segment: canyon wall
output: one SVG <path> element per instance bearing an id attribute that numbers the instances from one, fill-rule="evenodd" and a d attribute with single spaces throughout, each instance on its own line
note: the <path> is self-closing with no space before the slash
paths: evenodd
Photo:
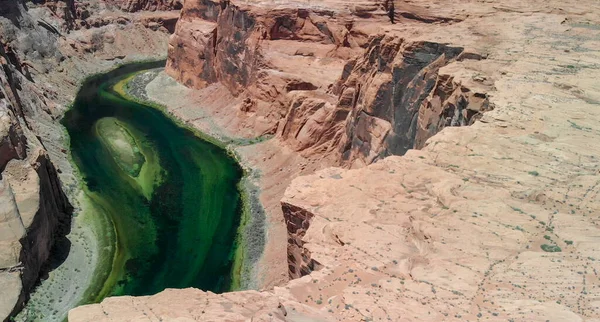
<path id="1" fill-rule="evenodd" d="M 350 25 L 345 25 L 345 17 L 339 17 L 327 10 L 292 8 L 271 9 L 237 3 L 202 1 L 186 1 L 176 30 L 170 41 L 166 72 L 187 86 L 198 89 L 217 83 L 224 85 L 233 95 L 242 98 L 243 102 L 232 108 L 246 115 L 258 135 L 277 132 L 278 123 L 288 114 L 288 109 L 296 94 L 309 92 L 309 96 L 331 97 L 327 91 L 335 80 L 346 58 L 365 43 L 364 34 L 352 31 Z M 315 61 L 322 56 L 323 60 L 304 70 L 296 67 L 306 66 L 308 61 Z"/>
<path id="2" fill-rule="evenodd" d="M 349 10 L 286 6 L 272 7 L 238 2 L 200 0 L 185 2 L 176 30 L 170 40 L 166 72 L 187 87 L 204 89 L 217 84 L 227 89 L 238 101 L 220 109 L 217 113 L 245 120 L 242 124 L 254 130 L 255 135 L 274 134 L 288 147 L 306 157 L 330 159 L 329 163 L 354 168 L 365 166 L 391 155 L 403 155 L 410 149 L 424 147 L 426 140 L 446 127 L 472 125 L 485 112 L 493 109 L 487 94 L 494 84 L 483 79 L 457 78 L 444 68 L 454 62 L 485 60 L 484 56 L 457 46 L 452 46 L 438 42 L 406 39 L 402 34 L 373 31 L 372 20 L 385 15 L 382 8 L 383 3 L 370 2 L 361 7 L 356 5 Z M 290 278 L 308 274 L 316 264 L 309 260 L 310 252 L 303 248 L 293 215 L 283 211 L 289 233 L 288 262 Z M 448 21 L 461 21 L 462 18 L 442 18 L 422 13 L 417 21 L 424 20 L 426 24 Z"/>
<path id="3" fill-rule="evenodd" d="M 178 10 L 182 8 L 183 0 L 119 0 L 121 1 L 116 0 L 113 2 L 119 3 L 122 10 L 130 12 L 134 12 L 142 10 L 154 11 L 159 10 Z"/>
<path id="4" fill-rule="evenodd" d="M 548 321 L 582 321 L 599 319 L 598 302 L 599 240 L 598 223 L 599 165 L 600 91 L 597 84 L 599 54 L 597 49 L 600 8 L 590 0 L 565 5 L 559 1 L 396 1 L 396 24 L 391 24 L 382 10 L 355 10 L 359 4 L 324 0 L 317 3 L 300 0 L 284 4 L 250 0 L 223 7 L 212 1 L 186 2 L 177 34 L 171 38 L 169 73 L 189 87 L 221 90 L 220 84 L 239 98 L 232 106 L 219 105 L 218 119 L 245 119 L 258 135 L 276 127 L 276 143 L 284 147 L 267 158 L 292 150 L 311 156 L 330 154 L 336 163 L 357 169 L 329 168 L 293 180 L 281 202 L 287 240 L 289 282 L 253 297 L 248 306 L 249 292 L 234 292 L 218 296 L 193 290 L 167 291 L 147 298 L 109 298 L 101 303 L 71 310 L 71 321 L 109 321 L 142 319 L 151 314 L 160 319 L 184 318 L 198 321 L 243 320 L 299 321 L 312 308 L 322 321 Z M 361 41 L 356 45 L 328 42 L 318 34 L 315 41 L 294 35 L 297 23 L 279 25 L 275 30 L 294 38 L 270 40 L 272 25 L 259 12 L 312 12 L 333 11 L 326 23 L 343 26 Z M 234 39 L 218 38 L 219 28 L 240 28 Z M 236 43 L 235 51 L 213 51 L 217 41 Z M 242 22 L 252 22 L 252 30 L 234 26 L 235 11 Z M 221 75 L 228 65 L 246 76 Z M 231 10 L 230 23 L 218 20 Z M 277 165 L 273 171 L 282 172 L 284 167 Z M 258 123 L 258 115 L 270 126 Z"/>
<path id="5" fill-rule="evenodd" d="M 28 1 L 0 0 L 0 266 L 0 283 L 2 287 L 0 299 L 0 319 L 6 319 L 20 310 L 40 277 L 61 262 L 68 253 L 70 241 L 65 237 L 71 230 L 73 208 L 66 195 L 73 201 L 79 190 L 78 180 L 68 160 L 67 150 L 68 140 L 58 121 L 74 97 L 79 82 L 92 73 L 106 70 L 123 61 L 153 58 L 157 59 L 166 49 L 169 22 L 174 26 L 179 13 L 139 13 L 134 16 L 111 9 L 112 4 L 101 1 Z M 58 244 L 63 248 L 59 257 L 53 247 Z"/>
<path id="6" fill-rule="evenodd" d="M 483 59 L 479 54 L 465 52 L 463 48 L 424 41 L 409 41 L 398 35 L 368 34 L 363 21 L 377 13 L 382 14 L 377 2 L 371 2 L 372 6 L 348 12 L 295 7 L 268 9 L 257 6 L 203 0 L 186 2 L 181 13 L 181 19 L 170 41 L 167 72 L 186 86 L 199 89 L 218 83 L 222 84 L 234 95 L 242 98 L 243 102 L 235 107 L 240 117 L 255 118 L 257 114 L 263 116 L 263 122 L 257 127 L 257 134 L 275 133 L 293 149 L 307 155 L 333 155 L 338 163 L 350 166 L 363 166 L 389 155 L 402 155 L 409 149 L 422 147 L 427 139 L 447 126 L 471 125 L 484 112 L 492 109 L 485 93 L 490 87 L 478 86 L 475 90 L 438 72 L 441 68 L 456 60 Z"/>
<path id="7" fill-rule="evenodd" d="M 28 104 L 29 93 L 22 91 L 28 87 L 23 84 L 27 77 L 23 69 L 23 65 L 11 47 L 4 45 L 0 50 L 0 59 L 3 67 L 0 73 L 0 117 L 1 121 L 0 142 L 0 186 L 1 191 L 0 210 L 2 217 L 0 223 L 0 257 L 1 261 L 0 274 L 0 282 L 3 286 L 0 308 L 0 316 L 7 316 L 14 310 L 19 310 L 29 292 L 37 282 L 40 272 L 50 256 L 52 248 L 60 238 L 64 238 L 70 229 L 72 208 L 63 192 L 57 172 L 41 142 L 36 136 L 29 124 L 32 120 Z"/>
<path id="8" fill-rule="evenodd" d="M 291 279 L 298 278 L 310 274 L 313 270 L 318 270 L 321 266 L 318 262 L 311 258 L 311 254 L 309 250 L 305 248 L 303 239 L 310 225 L 311 220 L 314 216 L 311 212 L 293 205 L 283 202 L 282 207 L 288 233 L 287 247 L 288 261 L 288 274 Z"/>

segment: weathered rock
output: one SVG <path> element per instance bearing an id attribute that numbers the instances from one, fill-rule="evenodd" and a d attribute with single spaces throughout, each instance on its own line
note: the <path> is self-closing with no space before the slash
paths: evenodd
<path id="1" fill-rule="evenodd" d="M 304 245 L 303 238 L 310 225 L 311 220 L 314 215 L 306 210 L 287 203 L 282 203 L 282 207 L 288 233 L 288 248 L 287 253 L 289 266 L 288 267 L 289 275 L 291 279 L 299 278 L 310 274 L 311 272 L 320 268 L 320 264 L 311 258 L 310 251 Z"/>
<path id="2" fill-rule="evenodd" d="M 224 82 L 207 86 L 201 76 L 195 84 L 222 95 L 225 87 L 239 96 L 245 107 L 218 105 L 219 118 L 238 123 L 267 108 L 284 112 L 269 120 L 278 124 L 279 142 L 299 151 L 310 151 L 311 146 L 322 146 L 319 133 L 331 128 L 322 124 L 332 122 L 345 139 L 318 152 L 342 152 L 344 166 L 360 167 L 352 170 L 332 168 L 294 179 L 281 202 L 288 230 L 289 272 L 298 277 L 254 300 L 269 303 L 274 298 L 309 305 L 323 314 L 323 318 L 338 321 L 392 320 L 435 321 L 491 320 L 564 321 L 598 320 L 598 232 L 597 228 L 599 165 L 598 132 L 600 92 L 597 85 L 597 35 L 592 31 L 600 22 L 600 15 L 591 0 L 564 5 L 558 1 L 530 2 L 504 0 L 489 2 L 469 1 L 459 2 L 435 1 L 396 4 L 398 23 L 392 26 L 380 12 L 362 4 L 354 4 L 354 10 L 372 21 L 353 20 L 352 28 L 365 51 L 338 64 L 315 77 L 310 68 L 329 57 L 322 53 L 326 47 L 332 55 L 340 55 L 340 50 L 304 39 L 298 45 L 295 24 L 280 24 L 276 34 L 284 40 L 259 39 L 261 69 L 244 91 L 233 77 L 215 78 L 209 82 Z M 80 322 L 85 320 L 85 311 L 108 313 L 93 320 L 119 319 L 130 299 L 121 298 L 109 303 L 76 309 Z M 216 24 L 221 8 L 204 0 L 197 9 L 187 8 L 188 16 Z M 180 307 L 169 309 L 172 304 L 151 302 L 164 318 L 182 312 Z M 321 1 L 318 9 L 329 8 L 338 15 L 340 1 Z M 248 1 L 259 9 L 247 8 L 249 16 L 270 6 L 263 1 Z M 285 172 L 284 167 L 271 160 L 269 171 Z M 295 84 L 312 84 L 318 89 L 293 90 Z M 308 268 L 311 260 L 323 264 L 319 271 Z M 310 7 L 315 4 L 299 0 L 292 5 Z M 241 63 L 245 55 L 228 58 Z M 187 56 L 182 46 L 176 57 Z M 338 110 L 341 117 L 328 117 Z M 267 159 L 282 157 L 275 153 Z"/>
<path id="3" fill-rule="evenodd" d="M 50 256 L 50 252 L 57 239 L 65 236 L 70 228 L 70 217 L 71 207 L 64 194 L 56 171 L 39 141 L 32 133 L 32 129 L 27 121 L 26 114 L 32 113 L 31 108 L 23 102 L 20 91 L 24 77 L 18 57 L 5 47 L 0 50 L 2 65 L 0 73 L 0 168 L 2 172 L 0 176 L 0 207 L 2 215 L 0 221 L 0 283 L 13 285 L 3 289 L 2 301 L 0 305 L 0 316 L 4 317 L 19 309 L 26 299 L 29 292 L 37 281 L 40 271 Z M 16 276 L 20 277 L 19 286 L 15 281 Z"/>
<path id="4" fill-rule="evenodd" d="M 143 297 L 115 297 L 106 299 L 100 304 L 79 307 L 69 312 L 69 321 L 133 321 L 147 319 L 149 315 L 159 320 L 168 321 L 182 320 L 189 321 L 305 321 L 327 321 L 322 318 L 323 314 L 312 308 L 298 303 L 289 302 L 284 298 L 277 298 L 268 293 L 253 291 L 247 291 L 232 293 L 216 294 L 209 292 L 204 292 L 197 289 L 190 288 L 181 290 L 168 289 L 156 295 Z"/>
<path id="5" fill-rule="evenodd" d="M 457 59 L 464 49 L 426 41 L 408 42 L 399 36 L 374 35 L 369 39 L 356 25 L 365 15 L 362 10 L 348 12 L 307 8 L 279 8 L 268 10 L 261 5 L 250 6 L 239 3 L 200 1 L 187 1 L 182 11 L 182 18 L 170 42 L 167 72 L 188 87 L 199 89 L 218 82 L 224 85 L 236 96 L 250 96 L 255 103 L 252 111 L 239 108 L 251 117 L 257 112 L 266 115 L 272 132 L 278 127 L 277 134 L 294 149 L 306 155 L 337 154 L 341 162 L 350 166 L 369 164 L 388 155 L 405 153 L 408 149 L 422 146 L 426 139 L 446 126 L 470 125 L 483 112 L 492 108 L 485 101 L 486 93 L 464 94 L 450 94 L 454 91 L 469 90 L 465 85 L 438 78 L 440 68 Z M 362 51 L 362 47 L 366 49 L 364 56 L 345 62 L 349 57 Z M 313 73 L 312 66 L 322 67 L 318 72 Z"/>
<path id="6" fill-rule="evenodd" d="M 169 57 L 166 70 L 174 78 L 189 87 L 199 89 L 218 82 L 228 88 L 234 96 L 250 96 L 254 102 L 252 111 L 245 111 L 248 118 L 254 118 L 257 114 L 264 118 L 269 125 L 266 132 L 275 132 L 280 122 L 287 112 L 292 101 L 301 104 L 294 93 L 298 91 L 314 91 L 318 97 L 330 96 L 327 92 L 337 77 L 337 72 L 344 62 L 341 58 L 356 49 L 360 48 L 362 36 L 355 36 L 345 18 L 347 13 L 337 16 L 329 10 L 287 7 L 274 9 L 236 3 L 209 1 L 187 1 L 182 10 L 181 19 L 169 44 Z M 259 135 L 265 133 L 262 121 L 256 129 Z M 296 67 L 312 62 L 311 68 L 301 69 Z M 302 146 L 312 146 L 311 142 Z"/>
<path id="7" fill-rule="evenodd" d="M 133 12 L 144 10 L 152 11 L 161 10 L 178 10 L 182 8 L 183 0 L 115 0 L 115 2 L 120 1 L 121 3 L 121 8 L 126 11 Z"/>
<path id="8" fill-rule="evenodd" d="M 422 147 L 425 141 L 446 126 L 458 126 L 471 125 L 482 113 L 491 109 L 486 92 L 471 94 L 469 88 L 459 83 L 454 83 L 451 76 L 439 76 L 439 70 L 457 59 L 464 49 L 430 42 L 410 42 L 398 37 L 381 35 L 373 38 L 364 56 L 351 63 L 352 71 L 343 75 L 337 87 L 339 92 L 343 92 L 351 88 L 356 98 L 353 103 L 352 111 L 345 125 L 345 134 L 342 140 L 340 149 L 342 162 L 347 164 L 362 165 L 369 164 L 388 155 L 402 155 L 410 149 Z"/>

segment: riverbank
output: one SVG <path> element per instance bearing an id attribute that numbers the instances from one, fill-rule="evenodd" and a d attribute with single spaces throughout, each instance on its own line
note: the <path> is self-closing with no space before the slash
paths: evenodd
<path id="1" fill-rule="evenodd" d="M 99 0 L 58 2 L 17 0 L 3 2 L 0 18 L 2 41 L 0 82 L 5 92 L 0 101 L 3 126 L 7 120 L 4 116 L 8 113 L 11 137 L 7 140 L 6 133 L 0 130 L 1 151 L 0 170 L 4 186 L 11 186 L 19 209 L 14 215 L 27 217 L 23 236 L 16 235 L 14 242 L 3 244 L 2 252 L 8 249 L 17 262 L 1 266 L 0 283 L 4 285 L 0 303 L 0 320 L 12 318 L 25 307 L 29 299 L 45 321 L 63 321 L 69 308 L 60 313 L 48 308 L 51 300 L 53 305 L 78 302 L 92 271 L 84 272 L 88 258 L 86 249 L 96 249 L 88 240 L 95 238 L 91 230 L 79 228 L 85 226 L 79 179 L 71 164 L 66 133 L 58 121 L 72 102 L 83 80 L 91 74 L 108 71 L 123 63 L 148 59 L 158 59 L 166 55 L 168 38 L 179 15 L 178 11 L 165 11 L 147 12 L 156 8 L 137 8 L 135 13 L 123 11 L 111 1 Z M 71 215 L 70 207 L 61 207 L 67 203 L 74 205 L 72 225 L 56 226 L 55 221 L 67 222 L 60 213 Z M 37 295 L 35 290 L 47 284 L 52 291 Z M 62 266 L 74 261 L 70 269 L 60 273 Z M 60 285 L 65 278 L 71 286 Z M 177 9 L 163 5 L 162 10 Z M 17 153 L 13 153 L 11 145 L 15 145 Z M 62 192 L 67 196 L 63 201 Z M 16 130 L 16 138 L 11 131 Z M 32 171 L 22 171 L 26 167 Z M 7 161 L 11 166 L 4 167 Z"/>
<path id="2" fill-rule="evenodd" d="M 192 90 L 176 82 L 161 69 L 139 73 L 129 81 L 128 92 L 142 101 L 149 101 L 162 109 L 180 122 L 217 140 L 228 147 L 236 156 L 243 168 L 250 173 L 245 180 L 246 190 L 250 192 L 245 195 L 254 200 L 250 203 L 252 207 L 253 220 L 244 234 L 245 244 L 256 245 L 264 244 L 264 251 L 258 252 L 259 247 L 248 247 L 250 259 L 244 269 L 253 277 L 250 284 L 242 285 L 241 289 L 270 289 L 288 281 L 287 246 L 287 232 L 280 202 L 287 187 L 296 176 L 312 174 L 316 170 L 332 164 L 331 160 L 320 158 L 308 159 L 291 150 L 274 137 L 267 140 L 262 140 L 266 135 L 261 131 L 257 131 L 241 121 L 236 115 L 240 113 L 239 106 L 243 103 L 241 98 L 233 97 L 221 84 L 213 84 L 202 90 Z M 264 241 L 254 233 L 264 231 Z M 256 216 L 259 211 L 264 211 L 264 217 Z"/>
<path id="3" fill-rule="evenodd" d="M 83 87 L 72 111 L 67 114 L 64 122 L 72 138 L 71 146 L 75 161 L 85 178 L 86 185 L 95 198 L 107 211 L 116 228 L 117 246 L 111 273 L 96 300 L 108 295 L 140 295 L 153 294 L 167 288 L 195 287 L 216 292 L 228 291 L 232 282 L 231 270 L 234 242 L 240 219 L 240 196 L 236 187 L 242 176 L 242 170 L 225 150 L 195 136 L 189 130 L 174 123 L 160 111 L 129 100 L 112 89 L 131 74 L 156 64 L 140 64 L 127 66 L 102 76 Z M 104 127 L 117 121 L 125 131 L 120 135 L 102 132 Z M 154 192 L 147 195 L 148 188 L 146 182 L 152 182 Z M 160 167 L 159 171 L 144 171 L 147 164 L 152 168 Z M 139 177 L 153 174 L 151 179 Z M 136 151 L 141 153 L 139 158 L 135 158 Z M 132 171 L 139 167 L 141 172 Z"/>
<path id="4" fill-rule="evenodd" d="M 51 139 L 43 140 L 59 170 L 59 174 L 65 193 L 74 207 L 71 230 L 65 238 L 69 241 L 65 244 L 57 246 L 49 260 L 44 274 L 30 295 L 26 305 L 13 320 L 18 321 L 62 321 L 67 317 L 68 311 L 74 307 L 88 302 L 85 298 L 94 298 L 105 277 L 98 272 L 107 272 L 112 264 L 112 255 L 114 251 L 114 226 L 105 215 L 100 215 L 104 210 L 94 205 L 89 193 L 83 184 L 83 179 L 78 169 L 74 167 L 74 163 L 70 149 L 65 148 L 70 146 L 68 133 L 64 127 L 57 122 L 49 124 L 45 130 Z M 77 81 L 78 89 L 91 79 L 119 68 L 127 63 L 114 63 L 90 71 L 89 75 Z M 129 59 L 137 59 L 141 62 L 161 61 L 160 57 L 152 59 L 148 57 L 133 56 Z M 72 102 L 65 111 L 71 108 Z"/>
<path id="5" fill-rule="evenodd" d="M 265 214 L 264 209 L 259 199 L 260 189 L 257 184 L 261 174 L 244 161 L 236 150 L 237 147 L 265 141 L 265 137 L 251 138 L 236 137 L 212 131 L 208 134 L 193 126 L 189 122 L 172 114 L 167 106 L 151 100 L 147 95 L 146 86 L 158 76 L 163 69 L 157 68 L 152 70 L 137 72 L 124 79 L 115 86 L 115 90 L 129 99 L 157 109 L 180 125 L 189 129 L 202 139 L 225 149 L 238 161 L 244 170 L 244 175 L 238 186 L 241 195 L 242 205 L 242 211 L 239 228 L 237 233 L 236 250 L 234 254 L 234 262 L 232 272 L 232 284 L 230 290 L 253 289 L 258 287 L 257 265 L 262 255 L 265 244 Z"/>
<path id="6" fill-rule="evenodd" d="M 121 285 L 124 271 L 115 270 L 115 265 L 120 266 L 129 265 L 131 257 L 124 245 L 128 244 L 122 237 L 131 240 L 132 233 L 118 233 L 125 227 L 134 227 L 135 225 L 118 225 L 121 220 L 108 214 L 115 211 L 114 204 L 128 205 L 132 202 L 107 202 L 97 191 L 97 178 L 91 181 L 89 175 L 84 175 L 75 169 L 74 174 L 78 182 L 85 182 L 77 196 L 77 220 L 69 237 L 71 241 L 70 247 L 66 249 L 68 255 L 63 263 L 52 269 L 41 285 L 34 292 L 28 305 L 17 318 L 18 321 L 51 320 L 61 321 L 69 310 L 78 305 L 99 301 L 109 295 L 119 295 L 121 291 L 115 292 L 112 285 Z M 126 174 L 133 179 L 132 183 L 140 188 L 140 194 L 150 201 L 153 187 L 159 187 L 161 182 L 146 176 L 154 172 L 154 177 L 162 175 L 156 171 L 157 158 L 154 152 L 148 150 L 141 135 L 134 129 L 116 119 L 104 118 L 90 131 L 101 138 L 100 143 L 110 151 L 115 161 Z M 218 289 L 209 288 L 206 290 L 219 291 L 225 284 L 237 289 L 241 284 L 239 276 L 228 277 L 221 281 L 215 278 L 214 274 L 206 272 L 206 280 L 217 280 Z M 233 243 L 234 237 L 216 237 L 212 239 L 210 234 L 192 229 L 199 226 L 190 222 L 186 227 L 190 228 L 191 236 L 198 234 L 208 239 L 209 243 Z M 218 187 L 211 184 L 217 178 L 224 178 L 219 171 L 206 169 L 204 175 L 211 174 L 216 178 L 206 178 L 208 186 L 201 190 L 210 191 Z M 138 171 L 133 171 L 138 161 L 135 157 L 137 148 L 145 160 Z M 241 247 L 230 253 L 239 263 L 244 256 Z M 228 252 L 221 250 L 212 253 L 212 259 L 206 263 L 216 262 L 215 254 L 224 254 L 227 261 Z M 105 133 L 113 125 L 117 125 L 122 133 Z M 74 156 L 70 154 L 72 160 L 80 162 L 87 153 Z M 234 270 L 241 274 L 244 266 L 236 262 Z M 209 150 L 197 146 L 194 151 L 202 151 L 214 155 Z M 218 189 L 211 193 L 224 196 L 228 194 Z M 206 210 L 210 213 L 221 214 L 221 210 Z M 235 203 L 228 202 L 221 204 L 235 207 Z M 87 79 L 92 82 L 103 74 Z M 191 284 L 183 284 L 179 287 L 193 286 Z M 212 225 L 202 224 L 198 227 L 207 227 Z M 119 238 L 118 248 L 113 247 Z M 160 287 L 155 291 L 150 294 L 164 289 Z M 81 91 L 85 94 L 85 84 Z M 202 209 L 197 206 L 187 208 Z M 140 213 L 137 211 L 131 211 L 127 213 Z M 81 135 L 75 136 L 79 141 Z M 113 281 L 106 284 L 107 279 Z M 177 266 L 190 268 L 184 265 Z"/>

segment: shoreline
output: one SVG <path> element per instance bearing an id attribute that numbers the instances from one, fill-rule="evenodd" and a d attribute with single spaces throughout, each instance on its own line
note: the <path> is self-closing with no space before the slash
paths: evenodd
<path id="1" fill-rule="evenodd" d="M 65 190 L 74 207 L 73 222 L 70 233 L 67 237 L 71 244 L 69 254 L 63 263 L 46 273 L 46 278 L 41 279 L 29 295 L 30 297 L 25 306 L 15 317 L 15 321 L 64 321 L 71 309 L 82 305 L 100 302 L 98 295 L 102 293 L 105 279 L 99 277 L 111 273 L 99 267 L 111 265 L 117 255 L 114 243 L 104 242 L 111 234 L 113 239 L 117 239 L 114 224 L 107 225 L 106 221 L 111 221 L 110 217 L 105 212 L 95 208 L 91 193 L 85 187 L 80 171 L 75 165 L 71 151 L 70 138 L 65 127 L 59 122 L 61 137 L 65 140 L 61 144 L 67 152 L 65 158 L 73 170 L 69 173 L 75 186 L 69 185 L 69 189 Z M 201 139 L 225 149 L 230 156 L 234 158 L 245 173 L 239 186 L 247 175 L 247 168 L 241 163 L 236 155 L 221 141 L 196 129 L 170 114 L 165 108 L 148 101 L 142 101 L 130 96 L 132 100 L 159 110 L 168 118 L 179 126 L 183 127 L 191 131 Z M 165 57 L 159 57 L 119 63 L 104 70 L 93 73 L 82 78 L 76 83 L 77 89 L 71 101 L 62 113 L 60 119 L 73 107 L 76 97 L 84 84 L 94 78 L 117 70 L 125 66 L 133 64 L 155 63 L 165 61 Z M 231 255 L 242 259 L 244 254 L 238 254 L 237 250 Z M 245 200 L 245 190 L 240 190 L 240 196 Z M 56 302 L 63 304 L 60 308 L 56 309 Z M 64 264 L 68 261 L 77 262 L 78 264 Z M 108 250 L 112 255 L 101 255 Z M 103 213 L 102 217 L 92 215 Z M 247 271 L 243 266 L 241 272 Z M 113 229 L 106 229 L 109 225 Z"/>
<path id="2" fill-rule="evenodd" d="M 238 115 L 241 99 L 231 96 L 226 88 L 219 84 L 213 84 L 201 90 L 193 90 L 177 82 L 162 69 L 158 69 L 138 75 L 137 93 L 169 115 L 197 133 L 201 133 L 228 143 L 227 148 L 245 170 L 253 172 L 248 177 L 249 195 L 259 207 L 254 208 L 255 225 L 246 229 L 246 240 L 256 244 L 264 245 L 260 253 L 251 252 L 251 262 L 257 265 L 248 264 L 247 270 L 253 278 L 250 289 L 265 290 L 284 285 L 290 280 L 287 253 L 287 243 L 288 235 L 281 204 L 285 191 L 293 179 L 301 175 L 307 175 L 325 167 L 333 165 L 333 160 L 326 157 L 311 158 L 306 157 L 282 144 L 274 134 L 265 135 L 252 129 L 252 124 L 244 124 L 243 118 Z M 254 231 L 260 231 L 259 241 L 255 236 Z"/>
<path id="3" fill-rule="evenodd" d="M 261 175 L 247 163 L 243 159 L 234 148 L 253 144 L 242 144 L 247 140 L 214 136 L 204 132 L 169 112 L 168 107 L 153 101 L 135 92 L 141 88 L 131 89 L 132 82 L 136 82 L 138 77 L 142 77 L 146 74 L 164 70 L 164 67 L 151 69 L 135 72 L 118 83 L 114 87 L 117 92 L 125 98 L 158 110 L 165 116 L 180 126 L 191 131 L 198 137 L 225 150 L 229 156 L 233 158 L 243 171 L 243 175 L 237 187 L 240 194 L 241 206 L 240 223 L 237 231 L 235 249 L 231 254 L 233 258 L 231 288 L 227 291 L 234 291 L 257 288 L 258 276 L 257 268 L 254 264 L 259 261 L 264 251 L 266 230 L 264 208 L 256 196 L 260 193 L 260 189 L 252 179 L 259 179 Z M 261 232 L 258 240 L 250 237 L 258 230 Z M 264 138 L 259 137 L 250 140 L 256 143 L 262 142 Z M 144 91 L 147 84 L 143 82 L 139 84 L 133 84 L 133 86 L 143 86 Z M 148 82 L 154 80 L 153 76 Z"/>

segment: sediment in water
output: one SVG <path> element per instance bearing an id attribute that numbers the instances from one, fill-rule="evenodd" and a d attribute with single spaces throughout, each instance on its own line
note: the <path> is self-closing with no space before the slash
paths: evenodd
<path id="1" fill-rule="evenodd" d="M 79 170 L 83 192 L 79 197 L 83 210 L 79 222 L 88 226 L 76 228 L 72 239 L 82 234 L 77 231 L 87 229 L 96 240 L 85 243 L 85 261 L 76 265 L 93 266 L 87 290 L 78 304 L 97 302 L 110 295 L 145 295 L 157 293 L 166 288 L 194 287 L 215 292 L 225 292 L 239 287 L 240 273 L 241 249 L 237 236 L 243 210 L 240 183 L 244 172 L 227 150 L 200 138 L 191 131 L 179 125 L 159 110 L 129 99 L 119 90 L 134 72 L 159 66 L 165 62 L 126 65 L 110 72 L 89 78 L 82 87 L 72 107 L 65 115 L 63 123 L 69 132 L 72 160 Z M 55 283 L 66 283 L 58 279 Z"/>

